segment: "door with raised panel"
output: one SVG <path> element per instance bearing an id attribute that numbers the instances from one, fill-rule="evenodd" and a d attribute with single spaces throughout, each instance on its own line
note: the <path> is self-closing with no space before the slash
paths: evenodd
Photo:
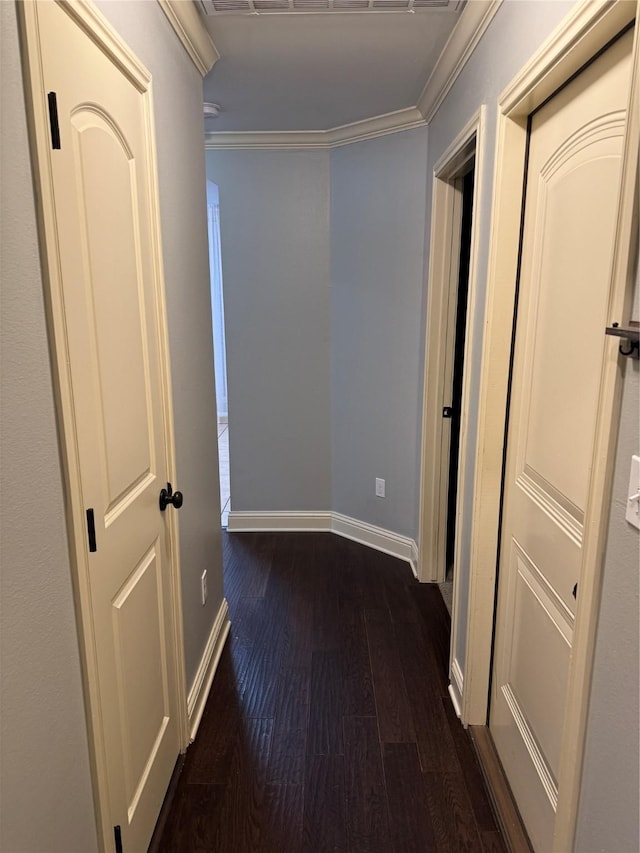
<path id="1" fill-rule="evenodd" d="M 620 38 L 531 117 L 530 141 L 504 489 L 498 601 L 490 718 L 490 731 L 533 846 L 539 853 L 551 852 L 558 792 L 558 770 L 565 717 L 565 705 L 574 629 L 575 608 L 588 533 L 585 523 L 603 370 L 616 369 L 604 359 L 610 277 L 619 197 L 624 128 L 629 87 L 632 32 Z"/>
<path id="2" fill-rule="evenodd" d="M 159 509 L 159 493 L 167 480 L 168 436 L 162 367 L 161 250 L 153 210 L 155 188 L 154 161 L 150 132 L 150 99 L 116 55 L 105 50 L 75 20 L 74 6 L 42 1 L 35 6 L 45 93 L 54 93 L 50 158 L 56 237 L 73 410 L 66 430 L 73 435 L 83 508 L 93 513 L 95 543 L 88 534 L 83 558 L 87 560 L 90 614 L 82 616 L 92 624 L 93 657 L 96 663 L 98 707 L 92 709 L 92 724 L 100 729 L 108 814 L 116 830 L 106 829 L 117 849 L 119 835 L 124 851 L 146 851 L 181 745 L 177 685 L 178 671 L 168 516 Z M 59 130 L 59 148 L 55 136 L 55 112 Z"/>

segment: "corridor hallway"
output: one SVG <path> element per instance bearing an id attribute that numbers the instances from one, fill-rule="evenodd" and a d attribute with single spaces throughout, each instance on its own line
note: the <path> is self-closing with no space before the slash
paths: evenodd
<path id="1" fill-rule="evenodd" d="M 505 851 L 468 735 L 459 723 L 447 693 L 450 620 L 437 585 L 419 585 L 407 563 L 331 534 L 224 534 L 224 575 L 232 625 L 194 745 L 189 748 L 169 807 L 163 810 L 150 850 L 185 853 L 325 853 L 423 853 L 427 851 Z"/>

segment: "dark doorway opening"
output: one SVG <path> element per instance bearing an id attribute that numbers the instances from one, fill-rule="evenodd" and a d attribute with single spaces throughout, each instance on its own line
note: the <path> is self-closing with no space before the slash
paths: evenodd
<path id="1" fill-rule="evenodd" d="M 454 559 L 458 474 L 463 377 L 464 369 L 465 335 L 468 299 L 474 180 L 474 163 L 469 171 L 461 178 L 462 202 L 462 211 L 456 317 L 452 395 L 452 406 L 447 519 L 447 542 L 446 551 L 447 581 L 451 581 Z"/>

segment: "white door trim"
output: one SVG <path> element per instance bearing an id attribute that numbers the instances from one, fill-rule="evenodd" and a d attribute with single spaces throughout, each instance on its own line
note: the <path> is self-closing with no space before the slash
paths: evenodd
<path id="1" fill-rule="evenodd" d="M 482 190 L 485 110 L 484 105 L 468 122 L 435 165 L 433 178 L 429 268 L 427 290 L 427 323 L 425 352 L 421 450 L 421 473 L 419 527 L 419 579 L 424 582 L 444 581 L 445 564 L 449 454 L 445 460 L 441 451 L 443 432 L 442 407 L 449 404 L 443 399 L 451 380 L 445 365 L 452 364 L 455 339 L 455 301 L 457 294 L 460 245 L 461 206 L 460 191 L 455 182 L 467 169 L 467 164 L 475 156 L 475 175 L 464 360 L 467 365 L 473 348 L 472 333 L 477 300 L 478 246 L 478 203 Z M 469 387 L 466 370 L 462 389 L 458 486 L 458 505 L 456 515 L 456 553 L 454 559 L 454 589 L 459 555 L 457 547 L 463 527 L 462 510 L 467 448 Z"/>
<path id="2" fill-rule="evenodd" d="M 487 717 L 504 440 L 512 326 L 517 271 L 528 115 L 620 32 L 637 15 L 638 3 L 591 0 L 577 6 L 506 89 L 499 100 L 496 164 L 483 348 L 473 504 L 471 566 L 462 717 L 464 724 L 485 725 Z M 615 381 L 603 382 L 593 473 L 593 494 L 598 498 L 590 500 L 584 525 L 591 528 L 590 544 L 585 560 L 578 603 L 559 775 L 559 793 L 554 842 L 554 850 L 570 850 L 573 846 L 598 608 L 602 557 L 604 552 L 613 461 L 620 405 L 622 370 L 618 368 Z M 630 105 L 622 173 L 622 198 L 615 251 L 610 319 L 622 321 L 628 308 L 632 237 L 637 226 L 637 153 L 640 142 L 638 35 L 636 31 Z M 612 345 L 607 358 L 618 361 L 617 345 Z"/>
<path id="3" fill-rule="evenodd" d="M 74 411 L 54 200 L 47 98 L 44 84 L 38 20 L 38 4 L 33 3 L 18 4 L 19 18 L 25 45 L 25 71 L 30 141 L 37 194 L 37 208 L 57 419 L 59 427 L 63 474 L 66 488 L 66 512 L 73 586 L 80 647 L 95 809 L 99 842 L 102 849 L 111 850 L 113 845 L 113 828 L 109 819 L 109 811 L 104 734 L 101 721 L 97 663 L 91 605 L 89 569 L 86 553 L 86 529 L 74 419 Z M 145 107 L 145 129 L 149 146 L 150 186 L 152 190 L 149 200 L 155 261 L 155 283 L 158 306 L 157 320 L 164 429 L 166 438 L 165 458 L 169 479 L 175 482 L 174 433 L 162 255 L 155 136 L 151 90 L 151 76 L 90 0 L 58 0 L 59 4 L 110 60 L 116 64 L 143 96 Z M 184 656 L 177 514 L 171 512 L 168 516 L 172 599 L 171 615 L 173 640 L 175 647 L 179 742 L 185 749 L 189 741 Z"/>

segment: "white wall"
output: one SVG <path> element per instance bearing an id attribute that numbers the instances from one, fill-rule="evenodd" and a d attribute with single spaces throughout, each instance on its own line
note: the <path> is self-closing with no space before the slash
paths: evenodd
<path id="1" fill-rule="evenodd" d="M 14 3 L 0 2 L 2 47 L 2 194 L 2 309 L 0 316 L 2 375 L 0 426 L 2 432 L 1 641 L 1 792 L 0 849 L 17 853 L 89 853 L 97 848 L 77 639 L 65 523 L 64 502 L 46 330 Z M 222 597 L 222 587 L 214 391 L 206 227 L 201 80 L 156 2 L 102 2 L 98 4 L 153 74 L 160 181 L 161 217 L 174 393 L 178 482 L 186 497 L 180 518 L 187 680 L 192 679 Z M 209 603 L 204 609 L 200 603 L 199 577 L 204 567 L 209 568 Z"/>
<path id="2" fill-rule="evenodd" d="M 173 486 L 184 493 L 184 504 L 180 511 L 180 547 L 187 688 L 191 685 L 223 596 L 219 489 L 210 287 L 206 217 L 206 177 L 203 148 L 202 80 L 157 3 L 144 0 L 98 0 L 98 6 L 153 75 L 153 85 L 163 250 L 174 409 L 177 479 Z M 200 580 L 203 570 L 208 569 L 208 604 L 202 607 Z"/>
<path id="3" fill-rule="evenodd" d="M 0 850 L 16 853 L 89 853 L 97 848 L 79 658 L 66 531 L 64 494 L 60 465 L 43 296 L 14 4 L 3 1 L 0 5 L 1 64 L 1 275 L 0 344 L 1 351 L 0 464 L 1 511 L 0 516 L 0 792 Z"/>
<path id="4" fill-rule="evenodd" d="M 422 383 L 421 334 L 421 310 L 424 287 L 423 259 L 425 242 L 427 127 L 337 148 L 331 152 L 332 343 L 332 510 L 416 539 L 418 527 L 421 394 Z M 375 477 L 386 479 L 386 498 L 375 496 Z"/>
<path id="5" fill-rule="evenodd" d="M 331 498 L 330 431 L 330 337 L 329 154 L 325 151 L 211 151 L 207 151 L 207 177 L 218 185 L 220 197 L 222 260 L 224 286 L 229 418 L 231 495 L 234 511 L 301 511 L 328 510 Z"/>

